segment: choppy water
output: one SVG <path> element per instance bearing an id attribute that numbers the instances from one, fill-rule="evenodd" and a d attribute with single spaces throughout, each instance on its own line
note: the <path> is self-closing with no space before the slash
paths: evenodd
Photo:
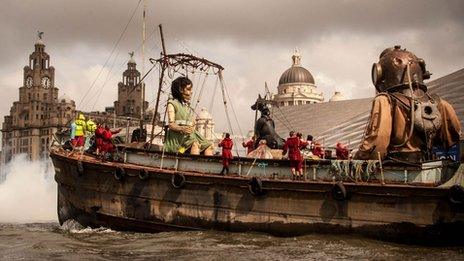
<path id="1" fill-rule="evenodd" d="M 151 234 L 112 231 L 104 228 L 98 229 L 82 228 L 75 222 L 68 222 L 62 226 L 56 223 L 56 185 L 53 179 L 54 174 L 49 161 L 31 162 L 23 155 L 15 158 L 0 170 L 0 260 L 190 260 L 340 260 L 464 260 L 464 247 L 430 247 L 403 245 L 373 240 L 357 236 L 339 235 L 312 235 L 289 238 L 281 238 L 259 233 L 232 233 L 216 231 L 197 232 L 175 232 Z"/>
<path id="2" fill-rule="evenodd" d="M 112 231 L 104 228 L 99 229 L 79 228 L 72 222 L 60 227 L 58 223 L 0 224 L 0 260 L 50 260 L 54 259 L 69 260 L 185 260 L 335 260 L 464 260 L 464 247 L 444 247 L 436 248 L 396 244 L 345 235 L 309 235 L 300 237 L 282 238 L 256 233 L 234 233 L 213 231 L 171 232 L 150 234 Z"/>

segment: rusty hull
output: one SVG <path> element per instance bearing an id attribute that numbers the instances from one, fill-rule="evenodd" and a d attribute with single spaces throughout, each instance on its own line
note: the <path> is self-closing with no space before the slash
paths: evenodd
<path id="1" fill-rule="evenodd" d="M 60 224 L 69 219 L 76 220 L 85 226 L 97 227 L 102 226 L 114 229 L 147 232 L 168 231 L 172 230 L 211 229 L 233 231 L 256 231 L 269 233 L 280 236 L 293 236 L 316 232 L 329 233 L 358 233 L 379 238 L 419 243 L 463 242 L 462 236 L 458 233 L 464 231 L 464 206 L 451 203 L 449 199 L 449 189 L 406 185 L 389 185 L 344 183 L 348 196 L 346 200 L 340 201 L 333 199 L 331 192 L 334 184 L 329 182 L 294 181 L 282 180 L 262 180 L 264 194 L 256 197 L 249 192 L 249 178 L 237 176 L 222 176 L 183 172 L 186 182 L 182 188 L 174 188 L 171 180 L 176 171 L 152 168 L 143 168 L 137 165 L 99 161 L 92 157 L 83 155 L 81 159 L 83 170 L 78 168 L 78 156 L 69 156 L 62 152 L 56 151 L 51 153 L 56 172 L 55 179 L 58 184 L 58 213 Z M 127 174 L 120 181 L 114 177 L 114 171 L 123 166 Z M 139 175 L 142 169 L 148 170 L 148 178 L 142 180 Z"/>

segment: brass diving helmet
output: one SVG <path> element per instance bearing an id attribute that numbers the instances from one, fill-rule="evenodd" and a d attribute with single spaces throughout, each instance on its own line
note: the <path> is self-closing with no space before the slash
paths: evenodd
<path id="1" fill-rule="evenodd" d="M 394 91 L 395 89 L 408 88 L 410 83 L 415 87 L 419 87 L 425 92 L 427 88 L 423 81 L 426 79 L 430 79 L 431 73 L 426 70 L 424 60 L 415 56 L 413 53 L 401 48 L 402 47 L 398 45 L 387 49 L 386 49 L 380 54 L 378 63 L 374 63 L 372 67 L 372 80 L 378 92 Z"/>

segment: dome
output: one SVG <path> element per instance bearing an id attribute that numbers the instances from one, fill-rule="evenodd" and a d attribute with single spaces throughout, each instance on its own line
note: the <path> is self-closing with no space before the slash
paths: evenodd
<path id="1" fill-rule="evenodd" d="M 308 83 L 315 84 L 314 79 L 310 72 L 306 69 L 300 66 L 292 66 L 292 67 L 286 70 L 281 76 L 279 80 L 279 85 L 283 84 L 294 83 Z"/>
<path id="2" fill-rule="evenodd" d="M 59 98 L 60 102 L 65 103 L 72 103 L 73 101 L 70 97 L 65 94 L 64 94 Z"/>
<path id="3" fill-rule="evenodd" d="M 340 92 L 336 91 L 335 91 L 334 95 L 330 98 L 329 102 L 338 101 L 346 100 L 345 98 Z"/>
<path id="4" fill-rule="evenodd" d="M 315 84 L 314 79 L 310 72 L 306 69 L 303 67 L 301 67 L 300 63 L 301 57 L 297 50 L 296 50 L 293 56 L 292 57 L 293 63 L 291 67 L 284 72 L 281 76 L 279 80 L 279 85 L 291 83 L 306 83 Z"/>
<path id="5" fill-rule="evenodd" d="M 198 114 L 197 119 L 203 119 L 208 120 L 212 119 L 212 117 L 210 113 L 206 110 L 207 109 L 203 107 Z"/>

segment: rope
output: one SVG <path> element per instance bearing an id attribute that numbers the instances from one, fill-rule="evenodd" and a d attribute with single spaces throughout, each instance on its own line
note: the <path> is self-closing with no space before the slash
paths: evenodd
<path id="1" fill-rule="evenodd" d="M 219 80 L 218 79 L 217 77 L 215 83 L 213 91 L 213 93 L 211 98 L 211 102 L 209 107 L 208 110 L 210 112 L 212 112 L 213 107 L 215 99 L 217 89 Z"/>
<path id="2" fill-rule="evenodd" d="M 246 174 L 247 177 L 254 166 L 256 162 L 256 161 L 258 158 L 259 157 L 255 157 L 253 162 L 252 163 L 252 164 L 248 170 Z"/>
<path id="3" fill-rule="evenodd" d="M 283 123 L 283 124 L 287 129 L 288 131 L 292 131 L 292 130 L 282 119 L 281 117 L 276 114 L 273 116 L 276 116 L 277 119 L 279 119 L 279 121 Z"/>
<path id="4" fill-rule="evenodd" d="M 234 135 L 234 134 L 230 118 L 228 111 L 226 96 L 225 89 L 225 85 L 223 80 L 222 71 L 222 70 L 218 72 L 218 76 L 221 84 L 221 88 L 223 101 L 226 117 L 228 122 L 231 134 Z M 235 146 L 235 150 L 238 157 L 239 156 L 238 147 L 239 146 Z"/>
<path id="5" fill-rule="evenodd" d="M 103 66 L 100 70 L 93 82 L 84 95 L 79 102 L 77 107 L 81 107 L 80 106 L 85 98 L 86 98 L 90 91 L 94 87 L 97 80 L 100 76 L 103 70 L 106 66 L 113 54 L 120 42 L 127 29 L 133 18 L 140 5 L 141 1 L 142 0 L 139 0 L 136 7 L 135 7 L 129 20 L 126 24 L 122 32 L 119 36 L 112 50 L 106 60 Z"/>
<path id="6" fill-rule="evenodd" d="M 199 91 L 199 93 L 196 99 L 196 103 L 194 107 L 194 110 L 196 110 L 200 101 L 200 99 L 202 96 L 205 84 L 208 77 L 208 73 L 206 73 L 205 78 L 204 76 L 203 82 Z"/>
<path id="7" fill-rule="evenodd" d="M 235 121 L 236 119 L 237 126 L 239 130 L 242 137 L 244 137 L 243 132 L 241 128 L 240 124 L 237 117 L 237 113 L 236 112 L 233 104 L 228 92 L 227 88 L 225 88 L 225 91 L 229 100 L 231 105 L 232 111 L 234 115 Z M 222 75 L 221 73 L 221 78 L 223 82 L 224 88 L 225 86 L 225 82 L 223 80 Z"/>
<path id="8" fill-rule="evenodd" d="M 287 122 L 290 127 L 289 130 L 294 130 L 292 125 L 291 123 L 287 118 L 280 108 L 281 107 L 276 106 L 279 111 L 283 116 L 284 118 Z M 288 126 L 284 124 L 288 129 Z"/>
<path id="9" fill-rule="evenodd" d="M 111 75 L 112 70 L 113 70 L 116 63 L 116 61 L 120 53 L 120 51 L 119 50 L 115 57 L 111 66 L 110 65 L 110 70 L 109 70 L 105 79 L 102 85 L 99 90 L 97 95 L 95 97 L 95 101 L 93 105 L 92 104 L 92 111 L 95 107 L 103 91 L 104 87 L 107 83 L 109 79 L 112 79 L 114 75 Z M 90 99 L 89 100 L 90 102 Z"/>

